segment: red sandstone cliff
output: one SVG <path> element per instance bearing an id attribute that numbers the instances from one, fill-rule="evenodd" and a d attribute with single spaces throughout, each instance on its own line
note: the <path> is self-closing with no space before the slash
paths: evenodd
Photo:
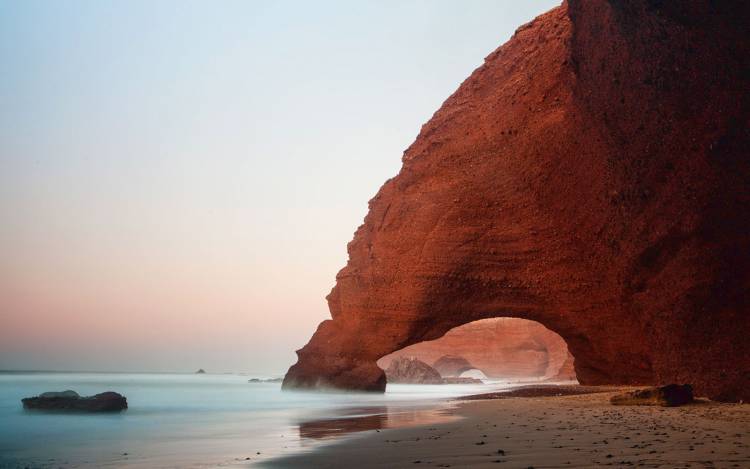
<path id="1" fill-rule="evenodd" d="M 563 363 L 554 375 L 550 376 L 547 381 L 569 381 L 576 380 L 575 368 L 574 363 L 574 357 L 568 352 Z"/>
<path id="2" fill-rule="evenodd" d="M 283 387 L 334 387 L 369 390 L 384 390 L 385 376 L 375 361 L 410 344 L 439 338 L 453 327 L 483 318 L 506 316 L 533 319 L 563 336 L 574 356 L 578 380 L 585 384 L 693 383 L 697 394 L 725 400 L 750 399 L 750 167 L 750 72 L 747 26 L 750 22 L 750 2 L 572 0 L 520 28 L 510 41 L 492 53 L 427 122 L 412 146 L 404 153 L 402 170 L 385 184 L 370 203 L 370 211 L 348 247 L 349 259 L 328 299 L 332 320 L 323 322 L 287 374 Z"/>
<path id="3" fill-rule="evenodd" d="M 440 338 L 432 341 L 422 342 L 402 349 L 378 360 L 378 365 L 385 370 L 393 359 L 400 357 L 416 357 L 431 365 L 445 376 L 457 376 L 466 369 L 477 368 L 490 378 L 556 378 L 568 356 L 568 350 L 563 338 L 536 322 L 513 318 L 493 318 L 470 323 L 453 329 Z M 448 356 L 463 359 L 463 363 L 448 363 L 443 368 L 436 362 Z M 566 369 L 562 374 L 569 373 Z"/>

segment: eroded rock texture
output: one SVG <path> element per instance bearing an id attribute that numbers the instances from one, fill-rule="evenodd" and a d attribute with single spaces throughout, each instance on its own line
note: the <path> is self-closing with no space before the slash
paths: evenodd
<path id="1" fill-rule="evenodd" d="M 563 336 L 574 357 L 578 379 L 585 384 L 692 383 L 697 394 L 725 400 L 750 399 L 750 264 L 749 57 L 747 27 L 750 22 L 750 2 L 573 0 L 521 27 L 510 41 L 492 53 L 427 122 L 412 146 L 404 153 L 402 170 L 370 201 L 370 211 L 348 247 L 349 261 L 328 298 L 332 319 L 322 323 L 285 378 L 284 387 L 329 387 L 383 391 L 386 378 L 375 362 L 384 355 L 420 341 L 437 339 L 453 327 L 479 319 L 502 316 L 534 319 Z"/>
<path id="2" fill-rule="evenodd" d="M 391 361 L 385 372 L 389 382 L 394 383 L 425 384 L 442 384 L 443 380 L 439 372 L 426 363 L 414 357 L 399 357 Z"/>
<path id="3" fill-rule="evenodd" d="M 574 357 L 568 352 L 566 356 L 565 360 L 558 370 L 555 374 L 548 378 L 548 381 L 570 381 L 577 380 L 575 372 L 575 366 Z"/>
<path id="4" fill-rule="evenodd" d="M 478 368 L 464 358 L 457 355 L 443 355 L 433 363 L 433 367 L 444 377 L 453 377 L 460 376 L 463 372 Z M 381 368 L 386 369 L 387 365 L 399 352 L 394 352 L 394 353 L 380 359 L 377 363 Z M 435 341 L 423 342 L 401 350 L 407 350 L 422 344 L 428 344 Z"/>
<path id="5" fill-rule="evenodd" d="M 416 357 L 425 362 L 430 364 L 444 376 L 459 376 L 462 372 L 472 369 L 478 369 L 490 378 L 526 378 L 549 379 L 556 377 L 567 360 L 569 353 L 564 340 L 558 335 L 536 322 L 515 318 L 494 318 L 474 322 L 452 329 L 439 339 L 415 344 L 381 358 L 377 363 L 382 369 L 386 369 L 391 361 L 399 357 Z"/>

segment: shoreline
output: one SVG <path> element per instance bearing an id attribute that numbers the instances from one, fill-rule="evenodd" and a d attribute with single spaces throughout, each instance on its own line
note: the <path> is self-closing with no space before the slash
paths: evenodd
<path id="1" fill-rule="evenodd" d="M 560 384 L 548 383 L 546 384 L 535 384 L 523 385 L 499 391 L 469 395 L 454 399 L 458 401 L 483 400 L 506 399 L 520 397 L 554 397 L 578 395 L 619 391 L 620 392 L 632 388 L 623 386 L 588 386 L 577 384 Z"/>
<path id="2" fill-rule="evenodd" d="M 507 467 L 519 468 L 612 467 L 750 467 L 750 405 L 729 404 L 703 400 L 681 407 L 612 406 L 608 401 L 611 396 L 631 387 L 581 387 L 576 394 L 571 388 L 568 395 L 557 395 L 554 385 L 519 387 L 509 393 L 523 394 L 498 397 L 501 393 L 488 393 L 451 399 L 457 405 L 450 411 L 457 419 L 445 422 L 374 431 L 363 431 L 334 442 L 316 447 L 308 452 L 293 454 L 256 462 L 255 467 L 303 468 L 354 467 L 367 468 L 404 467 Z"/>
<path id="3" fill-rule="evenodd" d="M 282 392 L 278 383 L 248 383 L 248 378 L 240 375 L 188 374 L 144 374 L 42 373 L 0 374 L 0 418 L 5 424 L 0 427 L 0 467 L 15 468 L 110 467 L 232 467 L 305 451 L 345 439 L 348 432 L 355 438 L 369 430 L 440 421 L 453 417 L 434 411 L 452 405 L 451 398 L 495 389 L 482 385 L 443 385 L 439 386 L 393 385 L 386 394 Z M 128 410 L 117 414 L 76 414 L 24 411 L 21 399 L 50 391 L 74 390 L 83 395 L 91 395 L 107 390 L 117 391 L 128 399 Z"/>

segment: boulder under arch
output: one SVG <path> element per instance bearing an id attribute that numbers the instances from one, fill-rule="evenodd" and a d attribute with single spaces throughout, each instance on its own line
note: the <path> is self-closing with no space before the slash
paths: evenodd
<path id="1" fill-rule="evenodd" d="M 460 377 L 463 372 L 474 369 L 479 369 L 463 357 L 455 355 L 443 355 L 431 365 L 444 377 Z"/>

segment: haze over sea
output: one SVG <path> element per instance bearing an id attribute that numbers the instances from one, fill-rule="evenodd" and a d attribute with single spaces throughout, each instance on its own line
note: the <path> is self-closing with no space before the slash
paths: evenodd
<path id="1" fill-rule="evenodd" d="M 249 383 L 248 379 L 269 377 L 233 374 L 93 373 L 2 372 L 0 378 L 0 467 L 147 467 L 151 468 L 229 466 L 265 460 L 273 456 L 311 449 L 323 441 L 352 432 L 440 421 L 450 418 L 441 411 L 445 406 L 445 398 L 487 391 L 504 385 L 389 385 L 386 394 L 280 392 L 280 383 Z M 83 396 L 109 390 L 120 392 L 128 398 L 128 411 L 112 414 L 61 414 L 24 411 L 20 399 L 47 391 L 73 389 Z"/>

